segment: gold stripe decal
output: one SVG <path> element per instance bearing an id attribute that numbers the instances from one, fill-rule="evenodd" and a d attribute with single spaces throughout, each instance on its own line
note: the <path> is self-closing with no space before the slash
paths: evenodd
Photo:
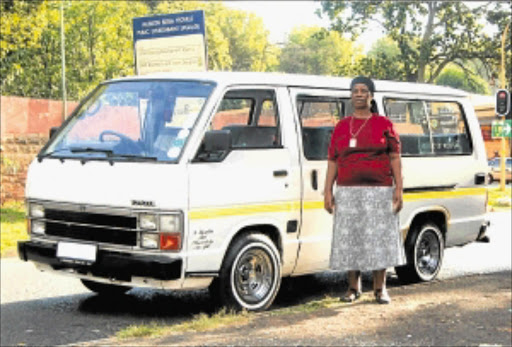
<path id="1" fill-rule="evenodd" d="M 189 219 L 208 219 L 213 218 L 237 216 L 273 212 L 287 212 L 300 209 L 300 201 L 290 202 L 259 205 L 247 205 L 235 206 L 220 208 L 211 208 L 192 210 L 189 215 Z"/>
<path id="2" fill-rule="evenodd" d="M 483 195 L 486 193 L 487 189 L 485 188 L 459 188 L 461 189 L 442 191 L 431 191 L 411 193 L 404 193 L 404 201 L 413 201 L 427 199 L 436 199 L 457 198 L 461 198 L 466 196 Z"/>
<path id="3" fill-rule="evenodd" d="M 296 211 L 300 210 L 300 201 L 295 201 L 291 202 L 285 202 L 270 204 L 243 205 L 198 209 L 190 211 L 189 216 L 190 220 L 219 218 L 226 217 L 240 216 L 264 213 L 272 213 Z M 410 193 L 404 193 L 404 201 L 413 201 L 427 199 L 462 198 L 467 196 L 482 195 L 486 193 L 486 188 L 461 188 L 461 189 L 446 191 L 430 191 Z M 303 210 L 322 209 L 324 205 L 323 201 L 305 201 L 303 204 Z"/>

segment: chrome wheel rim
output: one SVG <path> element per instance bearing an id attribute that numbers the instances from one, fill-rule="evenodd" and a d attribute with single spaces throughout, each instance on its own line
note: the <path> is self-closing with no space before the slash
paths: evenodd
<path id="1" fill-rule="evenodd" d="M 417 250 L 416 255 L 416 261 L 418 269 L 420 273 L 427 276 L 431 276 L 435 274 L 438 270 L 440 261 L 440 242 L 438 238 L 436 233 L 432 230 L 427 230 L 422 234 L 421 238 L 418 242 Z"/>
<path id="2" fill-rule="evenodd" d="M 274 278 L 274 269 L 272 260 L 268 253 L 261 249 L 250 249 L 243 254 L 235 265 L 233 276 L 235 290 L 241 299 L 248 304 L 255 304 L 264 300 L 271 290 Z"/>

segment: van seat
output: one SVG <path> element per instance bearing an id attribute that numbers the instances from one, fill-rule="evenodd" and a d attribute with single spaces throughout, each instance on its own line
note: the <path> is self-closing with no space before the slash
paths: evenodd
<path id="1" fill-rule="evenodd" d="M 328 156 L 328 149 L 330 142 L 331 137 L 334 127 L 328 126 L 323 127 L 302 127 L 303 140 L 304 154 L 307 159 L 314 160 L 326 160 Z"/>
<path id="2" fill-rule="evenodd" d="M 277 128 L 268 126 L 248 126 L 232 125 L 230 126 L 223 127 L 223 130 L 230 130 L 232 137 L 232 148 L 262 148 L 275 147 L 277 144 Z"/>

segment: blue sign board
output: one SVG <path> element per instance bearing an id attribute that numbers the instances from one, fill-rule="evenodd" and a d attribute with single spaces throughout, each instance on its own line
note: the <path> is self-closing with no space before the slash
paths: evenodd
<path id="1" fill-rule="evenodd" d="M 201 9 L 200 11 L 181 12 L 181 13 L 161 15 L 149 17 L 133 18 L 133 33 L 134 41 L 142 39 L 146 39 L 195 34 L 200 34 L 205 35 L 204 13 Z"/>
<path id="2" fill-rule="evenodd" d="M 158 72 L 197 71 L 205 71 L 207 67 L 207 57 L 205 23 L 205 13 L 201 10 L 148 17 L 134 18 L 133 23 L 134 50 L 136 70 L 137 74 L 146 74 Z"/>

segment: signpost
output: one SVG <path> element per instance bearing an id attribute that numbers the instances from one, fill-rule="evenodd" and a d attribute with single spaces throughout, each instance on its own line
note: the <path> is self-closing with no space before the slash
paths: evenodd
<path id="1" fill-rule="evenodd" d="M 503 121 L 493 121 L 492 124 L 492 138 L 506 138 L 511 137 L 512 127 L 512 120 L 507 120 Z"/>
<path id="2" fill-rule="evenodd" d="M 155 72 L 200 71 L 207 71 L 207 53 L 204 11 L 191 11 L 171 14 L 148 17 L 133 18 L 133 25 L 134 49 L 136 74 L 143 75 Z"/>

